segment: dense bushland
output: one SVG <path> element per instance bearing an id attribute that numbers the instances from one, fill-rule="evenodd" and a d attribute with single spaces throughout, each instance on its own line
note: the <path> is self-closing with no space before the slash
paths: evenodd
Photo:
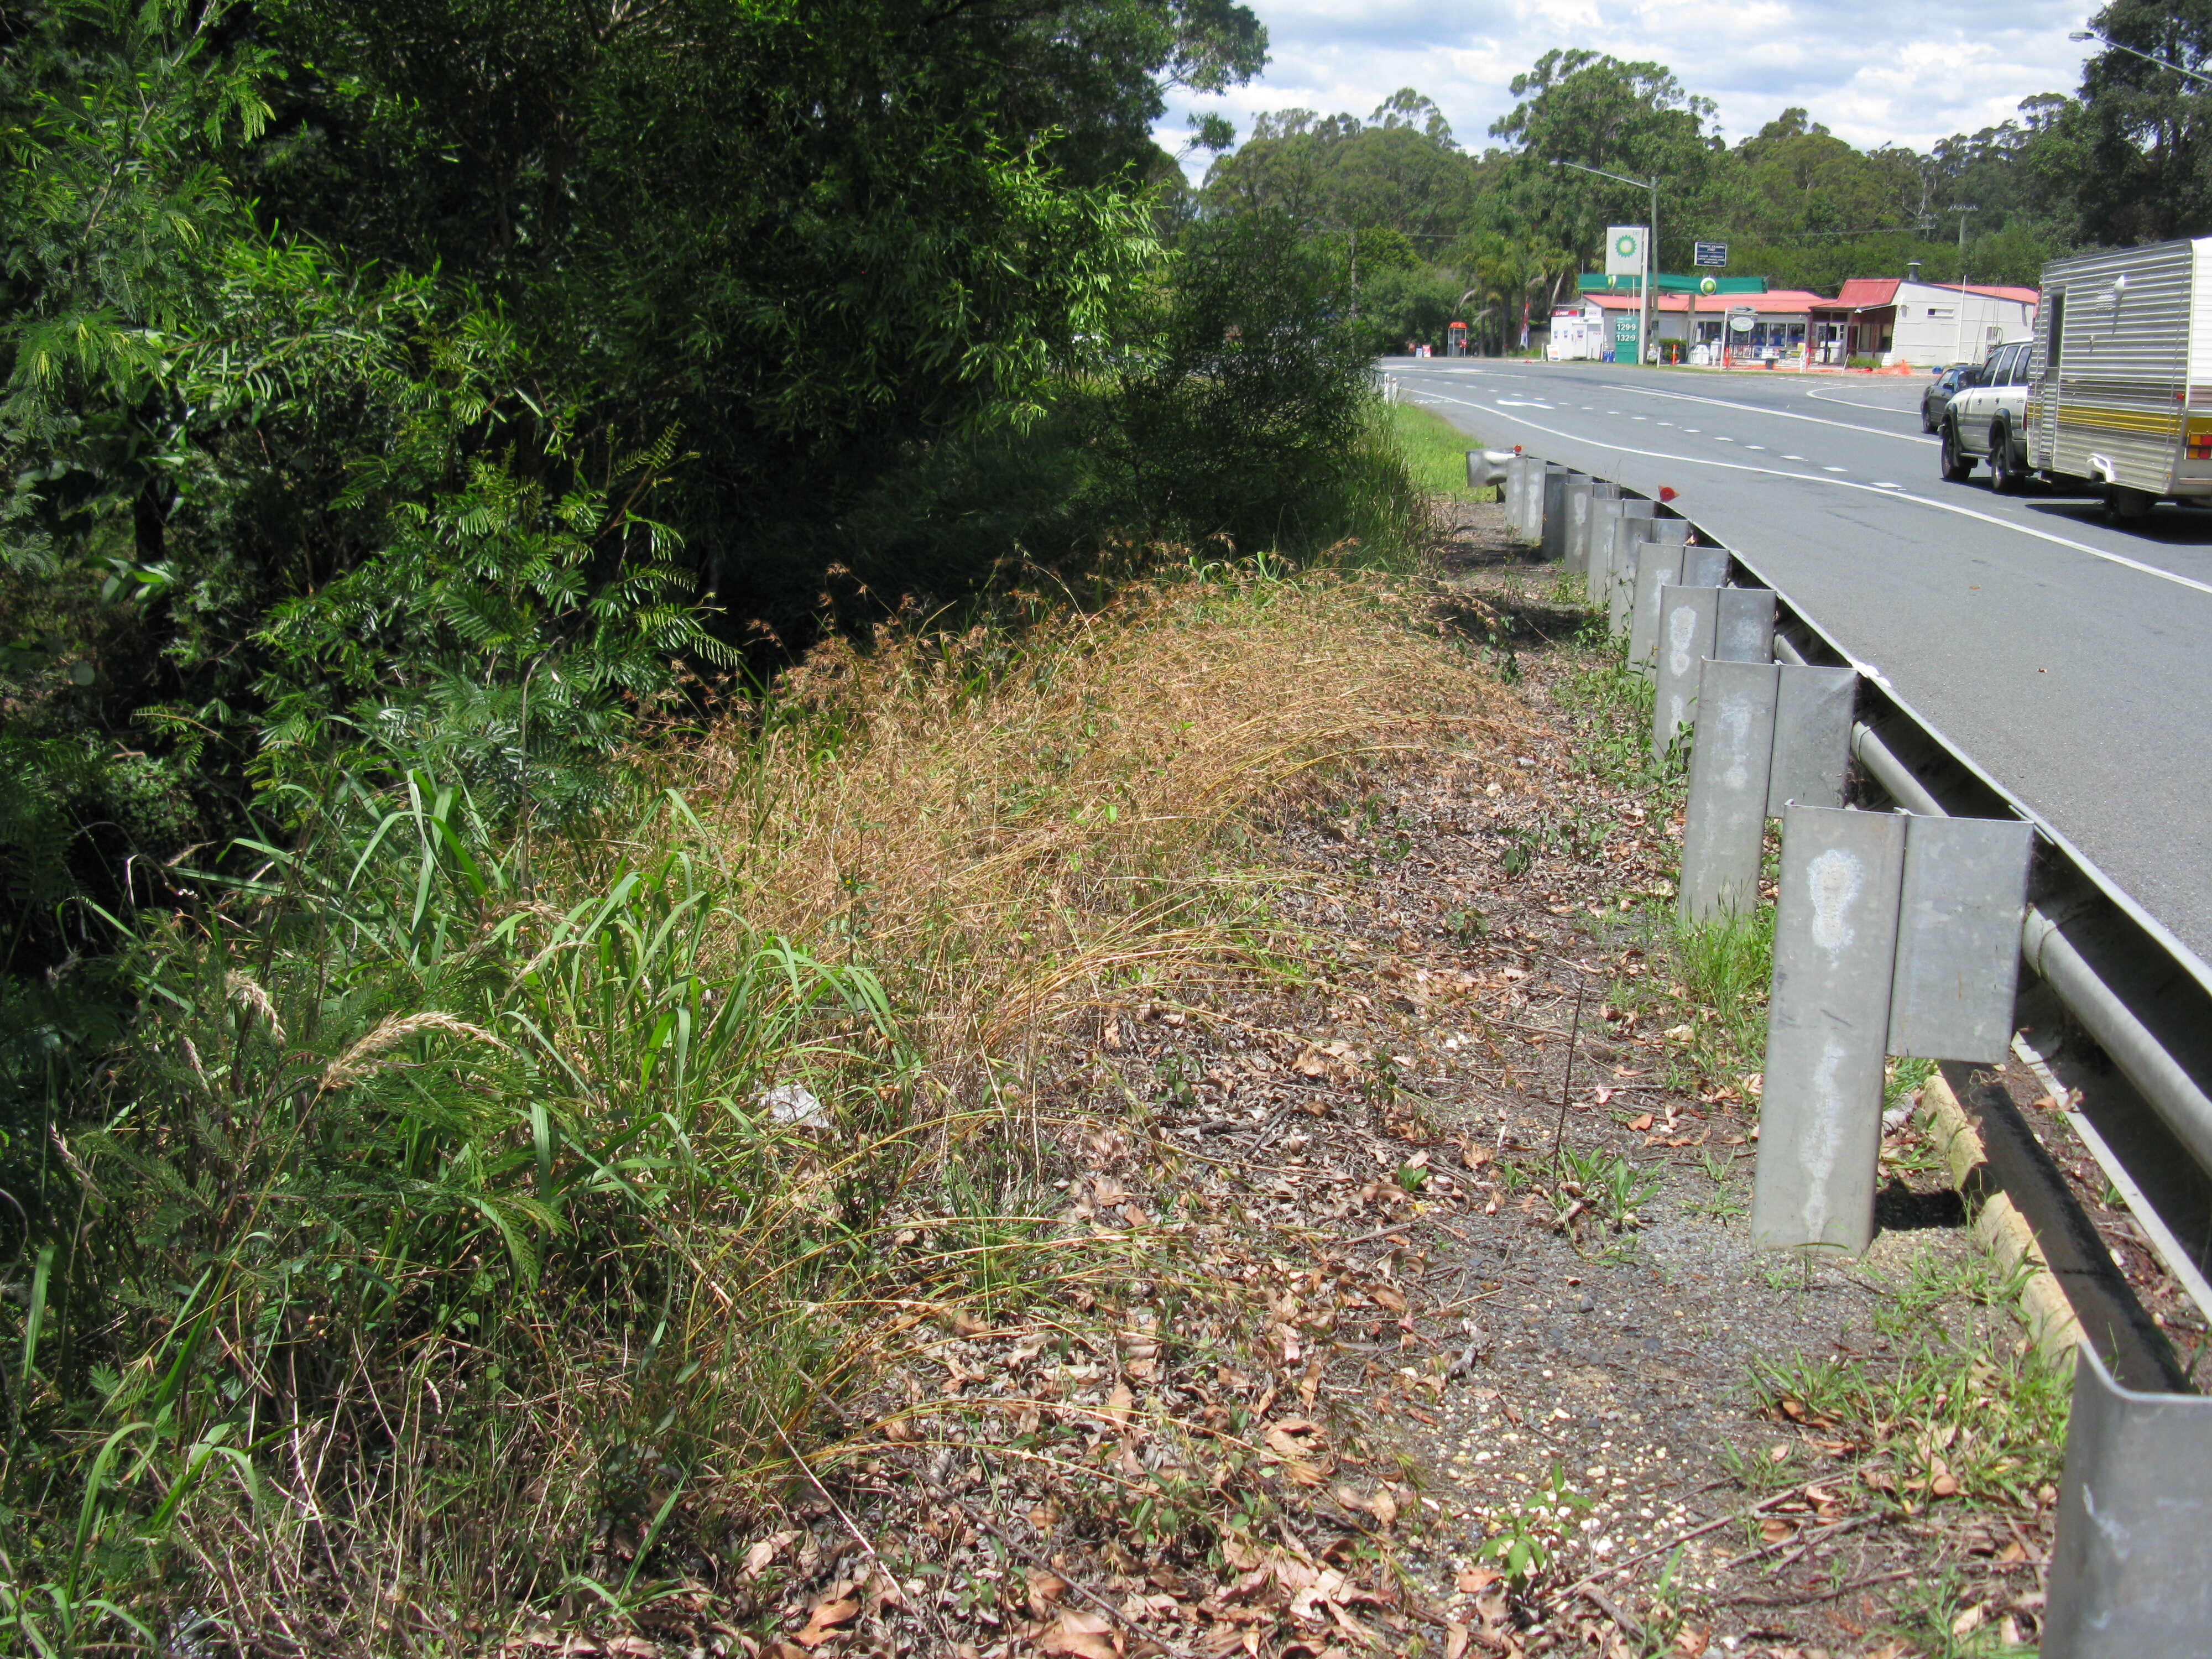
<path id="1" fill-rule="evenodd" d="M 1418 532 L 1413 489 L 1370 398 L 1341 264 L 1278 211 L 1178 216 L 1148 134 L 1166 80 L 1216 87 L 1254 72 L 1265 41 L 1241 6 L 1154 0 L 1047 6 L 674 0 L 636 8 L 70 0 L 1 18 L 0 888 L 0 1628 L 15 1648 L 369 1649 L 730 1567 L 721 1551 L 824 1445 L 908 1307 L 1005 1293 L 1042 1267 L 1016 1140 L 1031 1054 L 1101 991 L 1215 950 L 1235 907 L 1207 877 L 1206 852 L 1241 802 L 1432 708 L 1435 665 L 1329 639 L 1373 614 L 1356 581 L 1285 575 L 1346 538 L 1386 554 Z"/>

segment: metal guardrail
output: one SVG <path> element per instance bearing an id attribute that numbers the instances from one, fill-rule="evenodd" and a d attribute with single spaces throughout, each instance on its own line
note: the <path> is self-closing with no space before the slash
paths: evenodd
<path id="1" fill-rule="evenodd" d="M 1990 981 L 1991 1024 L 1966 1052 L 2000 1052 L 2009 1024 L 2013 1050 L 2055 1094 L 2072 1094 L 2070 1121 L 2133 1214 L 2139 1233 L 2201 1310 L 2212 1316 L 2205 1267 L 2212 1259 L 2212 970 L 2049 823 L 1973 763 L 1785 596 L 1754 564 L 1689 521 L 1690 531 L 1725 555 L 1670 593 L 1745 586 L 1773 603 L 1775 657 L 1786 664 L 1850 669 L 1856 701 L 1848 746 L 1859 770 L 1854 794 L 1876 793 L 1917 817 L 2008 820 L 2032 829 L 2033 846 L 2021 927 L 2021 965 L 2007 1018 L 2001 977 Z M 2101 1266 L 2112 1255 L 1997 1081 L 1972 1066 L 1944 1061 L 1945 1080 L 1980 1109 L 1991 1156 L 2021 1180 L 2023 1210 L 2082 1325 L 2042 1633 L 2046 1659 L 2132 1659 L 2138 1654 L 2203 1651 L 2212 1601 L 2212 1398 L 2197 1394 L 2122 1277 Z M 1503 494 L 1517 536 L 1553 547 L 1553 518 L 1581 521 L 1565 469 L 1522 457 Z M 1468 456 L 1470 483 L 1504 457 L 1477 451 Z M 2009 896 L 1987 919 L 2008 929 Z M 1789 815 L 1844 817 L 1792 804 Z M 2103 1326 L 2083 1310 L 2102 1302 Z M 2072 1032 L 2094 1044 L 2084 1060 Z M 2078 1091 L 2055 1067 L 2086 1080 Z"/>
<path id="2" fill-rule="evenodd" d="M 1775 657 L 1786 663 L 1851 668 L 1857 674 L 1857 707 L 1850 745 L 1867 781 L 1897 806 L 1920 815 L 2018 819 L 2034 826 L 2036 847 L 2022 930 L 2023 969 L 2046 988 L 2055 1006 L 2096 1048 L 2075 1085 L 2058 1085 L 2049 1061 L 2059 1046 L 2039 1030 L 2036 1048 L 2016 1037 L 2014 1049 L 2062 1091 L 2078 1087 L 2082 1097 L 2070 1121 L 2132 1211 L 2146 1242 L 2207 1317 L 2212 1319 L 2212 970 L 2039 814 L 2001 785 L 1853 657 L 1763 570 L 1690 520 L 1698 539 L 1728 552 L 1728 582 L 1775 592 Z M 1516 452 L 1469 452 L 1469 484 L 1502 483 Z M 2168 1353 L 2163 1367 L 2169 1381 L 2181 1375 Z M 1659 515 L 1687 517 L 1662 503 Z"/>
<path id="3" fill-rule="evenodd" d="M 2153 1249 L 2193 1299 L 2211 1318 L 2212 1194 L 2212 973 L 2037 814 L 1990 778 L 1873 677 L 1861 670 L 1860 711 L 1852 730 L 1852 751 L 1870 780 L 1896 805 L 1917 814 L 2020 818 L 2036 826 L 2037 852 L 2023 927 L 2023 962 L 2130 1086 L 2126 1097 L 2081 1103 L 2124 1119 L 2147 1106 L 2162 1133 L 2124 1135 L 2135 1156 L 2125 1156 L 2091 1124 L 2090 1145 L 2102 1162 L 2118 1162 L 2131 1179 L 2119 1184 Z M 1778 590 L 1777 654 L 1784 661 L 1858 667 L 1834 641 Z M 1733 573 L 1765 587 L 1775 586 L 1752 562 L 1732 551 Z M 2168 1150 L 2183 1155 L 2199 1181 L 2177 1183 Z"/>

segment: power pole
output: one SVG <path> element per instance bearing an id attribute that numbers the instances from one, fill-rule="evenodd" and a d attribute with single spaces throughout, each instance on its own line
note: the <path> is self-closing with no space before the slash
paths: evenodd
<path id="1" fill-rule="evenodd" d="M 1967 297 L 1965 240 L 1967 218 L 1978 210 L 1978 205 L 1954 204 L 1950 210 L 1960 214 L 1959 251 L 1959 280 L 1958 318 L 1954 340 L 1954 362 L 1963 362 L 1963 333 Z"/>

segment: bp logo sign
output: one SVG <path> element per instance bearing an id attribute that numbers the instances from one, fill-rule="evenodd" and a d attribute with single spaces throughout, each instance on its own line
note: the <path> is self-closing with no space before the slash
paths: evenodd
<path id="1" fill-rule="evenodd" d="M 1606 244 L 1606 272 L 1610 276 L 1642 276 L 1647 227 L 1619 225 L 1607 228 Z"/>

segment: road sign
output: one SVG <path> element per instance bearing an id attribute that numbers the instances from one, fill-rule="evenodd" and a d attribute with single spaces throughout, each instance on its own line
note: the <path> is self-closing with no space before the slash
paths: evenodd
<path id="1" fill-rule="evenodd" d="M 1743 312 L 1731 313 L 1729 319 L 1729 325 L 1731 331 L 1739 333 L 1747 333 L 1753 331 L 1755 318 L 1753 313 Z"/>
<path id="2" fill-rule="evenodd" d="M 1647 232 L 1644 226 L 1617 225 L 1607 228 L 1607 234 L 1606 273 L 1610 276 L 1643 275 L 1644 270 L 1644 243 Z"/>
<path id="3" fill-rule="evenodd" d="M 1693 245 L 1693 265 L 1699 268 L 1725 268 L 1729 263 L 1728 244 L 1722 242 L 1698 241 Z"/>

